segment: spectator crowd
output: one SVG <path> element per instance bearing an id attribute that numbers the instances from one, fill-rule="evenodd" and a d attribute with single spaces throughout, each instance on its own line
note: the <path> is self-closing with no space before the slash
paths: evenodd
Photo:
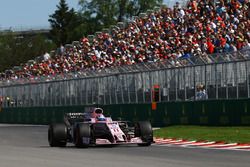
<path id="1" fill-rule="evenodd" d="M 178 60 L 193 57 L 202 57 L 208 61 L 211 61 L 207 55 L 217 53 L 232 52 L 244 49 L 250 49 L 250 0 L 190 0 L 185 7 L 181 7 L 178 2 L 173 8 L 162 8 L 158 11 L 153 12 L 144 17 L 137 18 L 131 22 L 124 28 L 114 28 L 111 33 L 107 33 L 103 32 L 95 36 L 93 40 L 83 37 L 77 44 L 70 47 L 61 46 L 53 57 L 52 55 L 45 53 L 42 60 L 24 64 L 18 71 L 5 73 L 1 73 L 0 80 L 8 79 L 31 78 L 43 76 L 52 76 L 89 69 L 94 70 L 99 70 L 105 68 L 124 65 L 130 65 L 138 63 L 153 62 L 168 60 L 175 66 L 181 66 Z"/>

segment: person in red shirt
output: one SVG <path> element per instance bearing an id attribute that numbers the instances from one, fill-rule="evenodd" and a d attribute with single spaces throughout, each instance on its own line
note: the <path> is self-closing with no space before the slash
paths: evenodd
<path id="1" fill-rule="evenodd" d="M 214 47 L 215 47 L 209 38 L 207 41 L 208 53 L 210 54 L 214 53 Z"/>
<path id="2" fill-rule="evenodd" d="M 220 36 L 220 45 L 223 49 L 225 46 L 227 41 L 226 38 L 221 35 Z"/>

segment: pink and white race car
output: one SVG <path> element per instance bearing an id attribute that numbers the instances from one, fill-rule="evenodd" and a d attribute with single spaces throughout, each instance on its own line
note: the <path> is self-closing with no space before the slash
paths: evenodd
<path id="1" fill-rule="evenodd" d="M 57 123 L 49 125 L 48 134 L 48 139 L 50 147 L 66 147 L 67 142 L 74 143 L 76 147 L 85 147 L 98 145 L 115 144 L 137 144 L 140 146 L 150 146 L 153 141 L 153 133 L 152 128 L 150 122 L 146 121 L 142 121 L 135 123 L 133 127 L 129 126 L 127 121 L 114 121 L 109 117 L 104 117 L 102 108 L 89 108 L 83 113 L 66 113 L 64 117 L 64 123 Z"/>

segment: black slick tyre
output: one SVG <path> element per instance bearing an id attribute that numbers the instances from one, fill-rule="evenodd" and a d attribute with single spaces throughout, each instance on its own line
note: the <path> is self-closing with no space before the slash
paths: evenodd
<path id="1" fill-rule="evenodd" d="M 65 147 L 67 143 L 67 128 L 65 124 L 52 124 L 49 126 L 48 133 L 48 137 L 49 145 L 52 147 Z"/>
<path id="2" fill-rule="evenodd" d="M 140 146 L 150 146 L 153 141 L 153 132 L 152 127 L 150 122 L 146 121 L 140 121 L 135 124 L 135 137 L 140 137 L 143 142 L 144 143 L 137 144 Z"/>
<path id="3" fill-rule="evenodd" d="M 75 146 L 79 148 L 87 148 L 89 146 L 91 138 L 91 129 L 89 125 L 90 124 L 80 123 L 76 125 L 74 130 L 74 134 Z"/>

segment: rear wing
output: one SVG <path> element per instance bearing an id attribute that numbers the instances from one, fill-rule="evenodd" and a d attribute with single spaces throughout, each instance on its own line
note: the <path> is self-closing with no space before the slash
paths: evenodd
<path id="1" fill-rule="evenodd" d="M 90 121 L 86 118 L 85 113 L 66 113 L 64 116 L 64 121 L 66 124 L 67 125 L 72 125 L 76 122 L 81 122 Z"/>
<path id="2" fill-rule="evenodd" d="M 78 119 L 83 118 L 81 119 L 85 118 L 85 114 L 83 113 L 65 113 L 64 117 L 68 119 Z"/>

